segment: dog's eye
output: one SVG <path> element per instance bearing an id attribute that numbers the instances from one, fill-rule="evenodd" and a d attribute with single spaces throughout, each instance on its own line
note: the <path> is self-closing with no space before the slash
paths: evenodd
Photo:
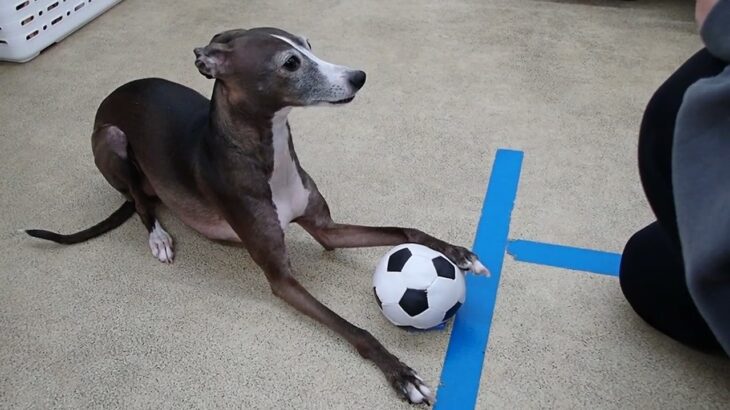
<path id="1" fill-rule="evenodd" d="M 291 71 L 295 71 L 299 68 L 301 63 L 299 58 L 295 56 L 290 56 L 286 61 L 283 66 L 286 70 Z"/>

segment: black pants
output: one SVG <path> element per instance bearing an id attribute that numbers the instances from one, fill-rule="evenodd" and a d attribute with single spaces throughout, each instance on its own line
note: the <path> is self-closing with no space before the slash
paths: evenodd
<path id="1" fill-rule="evenodd" d="M 697 309 L 687 288 L 678 232 L 672 189 L 671 168 L 672 146 L 676 117 L 686 89 L 699 79 L 718 75 L 727 64 L 713 57 L 705 50 L 701 50 L 681 66 L 656 92 L 648 104 L 642 121 L 639 140 L 639 168 L 643 187 L 651 207 L 658 220 L 636 233 L 627 243 L 623 255 L 620 272 L 620 285 L 625 296 L 638 315 L 655 328 L 676 340 L 691 347 L 705 351 L 721 351 L 721 347 Z"/>

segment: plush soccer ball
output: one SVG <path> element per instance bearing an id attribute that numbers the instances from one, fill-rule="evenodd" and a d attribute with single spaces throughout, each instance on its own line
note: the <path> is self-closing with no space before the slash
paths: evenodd
<path id="1" fill-rule="evenodd" d="M 465 284 L 464 275 L 459 268 L 442 254 L 422 245 L 414 244 L 404 244 L 393 248 L 381 259 L 374 273 L 373 284 L 376 301 L 387 319 L 397 326 L 410 327 L 421 329 L 429 329 L 439 325 L 451 318 L 465 301 Z"/>

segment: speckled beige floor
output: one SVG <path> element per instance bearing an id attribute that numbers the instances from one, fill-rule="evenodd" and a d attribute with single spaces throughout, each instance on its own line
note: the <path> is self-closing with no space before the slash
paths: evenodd
<path id="1" fill-rule="evenodd" d="M 71 231 L 102 219 L 120 204 L 120 198 L 95 170 L 88 141 L 96 104 L 117 85 L 139 77 L 158 76 L 181 82 L 208 94 L 212 85 L 193 68 L 192 50 L 223 29 L 269 25 L 308 35 L 320 57 L 367 70 L 368 82 L 357 101 L 345 108 L 298 110 L 290 116 L 300 158 L 328 198 L 338 220 L 364 223 L 413 225 L 456 243 L 471 244 L 494 152 L 499 146 L 525 150 L 525 163 L 510 236 L 620 252 L 630 234 L 652 220 L 636 172 L 636 136 L 642 109 L 652 92 L 672 70 L 700 46 L 691 17 L 692 5 L 684 1 L 544 1 L 506 0 L 439 2 L 378 2 L 314 1 L 299 6 L 284 1 L 127 0 L 27 65 L 0 65 L 0 408 L 83 407 L 166 408 L 199 407 L 280 408 L 407 408 L 389 389 L 381 375 L 332 334 L 273 299 L 261 274 L 242 250 L 208 242 L 165 212 L 161 218 L 177 242 L 175 265 L 162 265 L 150 256 L 143 227 L 135 220 L 89 243 L 66 248 L 29 240 L 13 231 L 32 226 Z M 730 402 L 730 364 L 689 351 L 651 330 L 632 313 L 613 278 L 517 263 L 506 259 L 480 394 L 478 408 L 720 408 Z M 335 310 L 370 331 L 433 384 L 437 383 L 449 333 L 410 334 L 390 326 L 380 315 L 370 293 L 370 272 L 383 249 L 324 252 L 298 228 L 291 229 L 288 243 L 302 283 Z"/>

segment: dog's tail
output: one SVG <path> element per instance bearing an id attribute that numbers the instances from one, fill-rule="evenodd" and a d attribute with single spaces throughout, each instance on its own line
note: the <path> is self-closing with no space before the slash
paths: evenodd
<path id="1" fill-rule="evenodd" d="M 104 220 L 89 228 L 72 234 L 65 235 L 45 230 L 30 229 L 24 231 L 30 236 L 56 242 L 62 244 L 74 244 L 86 241 L 118 227 L 134 215 L 135 211 L 134 202 L 126 201 L 123 205 Z"/>

